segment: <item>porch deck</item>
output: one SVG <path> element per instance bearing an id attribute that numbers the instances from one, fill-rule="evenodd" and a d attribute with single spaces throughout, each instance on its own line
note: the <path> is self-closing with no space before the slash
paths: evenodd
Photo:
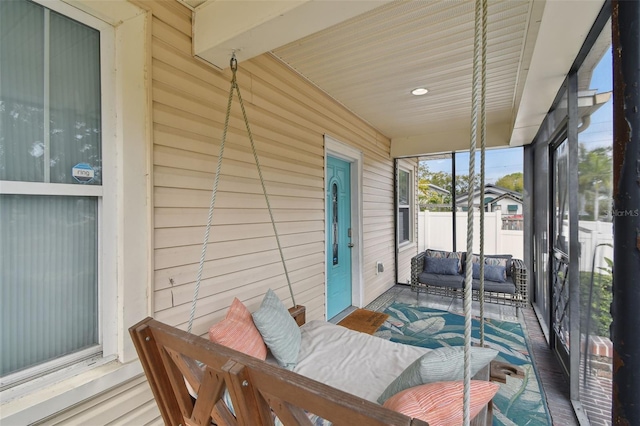
<path id="1" fill-rule="evenodd" d="M 521 323 L 531 345 L 531 356 L 540 378 L 553 424 L 561 424 L 565 426 L 580 425 L 573 411 L 569 397 L 569 385 L 554 355 L 548 347 L 532 307 L 521 309 L 521 315 L 519 319 L 515 307 L 485 303 L 485 317 L 509 321 L 517 321 Z M 418 305 L 463 314 L 463 300 L 450 297 L 420 294 L 416 299 L 416 293 L 412 292 L 410 286 L 404 285 L 396 285 L 366 307 L 372 310 L 384 309 L 391 301 Z M 479 302 L 473 302 L 473 310 L 476 315 L 479 310 Z"/>

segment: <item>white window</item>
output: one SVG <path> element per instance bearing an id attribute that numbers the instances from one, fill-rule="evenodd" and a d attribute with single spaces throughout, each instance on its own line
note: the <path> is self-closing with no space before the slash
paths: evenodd
<path id="1" fill-rule="evenodd" d="M 398 244 L 400 245 L 412 241 L 412 212 L 411 214 L 412 198 L 413 194 L 411 172 L 403 169 L 398 169 Z"/>
<path id="2" fill-rule="evenodd" d="M 101 32 L 113 29 L 96 20 L 90 26 L 28 0 L 0 1 L 0 310 L 2 317 L 0 328 L 0 374 L 3 388 L 90 357 L 100 356 L 103 348 L 104 314 L 101 304 L 105 303 L 103 281 L 113 262 L 104 263 L 104 241 L 106 207 L 111 208 L 113 202 L 105 198 L 110 177 L 103 171 L 108 169 L 110 156 L 106 154 L 105 125 L 113 123 L 105 117 L 103 69 L 108 65 L 101 54 L 103 47 Z"/>

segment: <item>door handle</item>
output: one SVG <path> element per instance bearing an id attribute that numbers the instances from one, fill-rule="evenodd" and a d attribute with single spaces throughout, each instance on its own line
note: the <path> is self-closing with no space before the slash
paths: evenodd
<path id="1" fill-rule="evenodd" d="M 354 244 L 352 243 L 348 243 L 348 247 L 351 248 L 355 247 L 354 246 Z"/>

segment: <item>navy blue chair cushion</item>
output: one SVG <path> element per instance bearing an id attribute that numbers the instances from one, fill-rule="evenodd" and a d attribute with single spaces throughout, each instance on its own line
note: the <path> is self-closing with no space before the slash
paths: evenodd
<path id="1" fill-rule="evenodd" d="M 463 288 L 464 278 L 461 274 L 451 275 L 446 275 L 434 274 L 423 272 L 418 275 L 418 281 L 421 283 L 441 287 L 457 288 L 458 289 Z"/>
<path id="2" fill-rule="evenodd" d="M 459 267 L 459 260 L 456 258 L 445 258 L 429 257 L 425 257 L 424 262 L 424 272 L 441 275 L 458 275 Z"/>

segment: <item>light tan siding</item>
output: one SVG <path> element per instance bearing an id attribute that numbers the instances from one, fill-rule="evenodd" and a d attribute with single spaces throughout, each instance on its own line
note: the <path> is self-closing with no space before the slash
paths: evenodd
<path id="1" fill-rule="evenodd" d="M 325 285 L 324 224 L 324 135 L 327 134 L 363 152 L 363 260 L 365 304 L 394 284 L 394 243 L 393 162 L 389 155 L 390 141 L 271 55 L 267 54 L 239 64 L 238 78 L 287 266 L 298 304 L 306 305 L 308 319 L 324 318 Z M 154 312 L 157 319 L 185 328 L 190 311 L 223 129 L 229 90 L 230 70 L 219 71 L 191 57 L 190 13 L 177 2 L 144 2 L 152 10 L 152 61 L 154 220 Z M 222 318 L 233 297 L 238 297 L 251 309 L 257 309 L 266 290 L 272 287 L 287 305 L 291 303 L 278 250 L 238 100 L 234 97 L 208 245 L 193 332 L 203 335 L 212 323 Z M 375 274 L 376 261 L 384 262 L 385 273 Z"/>
<path id="2" fill-rule="evenodd" d="M 307 306 L 307 320 L 325 318 L 325 214 L 324 197 L 325 155 L 324 136 L 328 135 L 363 153 L 362 196 L 364 303 L 369 303 L 395 283 L 394 171 L 390 154 L 390 140 L 270 54 L 266 54 L 239 65 L 238 78 L 287 266 L 297 303 Z M 158 320 L 184 328 L 188 322 L 223 131 L 231 73 L 229 69 L 221 72 L 192 57 L 191 12 L 177 1 L 131 1 L 151 11 L 151 66 L 147 73 L 151 79 L 154 251 L 153 255 L 152 312 Z M 205 335 L 210 325 L 223 317 L 233 298 L 238 296 L 252 312 L 257 309 L 267 289 L 272 287 L 287 306 L 291 304 L 284 271 L 238 100 L 234 98 L 229 124 L 209 243 L 205 260 L 193 333 Z M 141 376 L 48 419 L 46 424 L 163 424 L 145 376 Z M 376 261 L 384 264 L 385 272 L 376 275 Z"/>
<path id="3" fill-rule="evenodd" d="M 38 424 L 45 425 L 163 425 L 159 410 L 145 377 L 140 375 L 139 377 L 63 412 Z"/>

